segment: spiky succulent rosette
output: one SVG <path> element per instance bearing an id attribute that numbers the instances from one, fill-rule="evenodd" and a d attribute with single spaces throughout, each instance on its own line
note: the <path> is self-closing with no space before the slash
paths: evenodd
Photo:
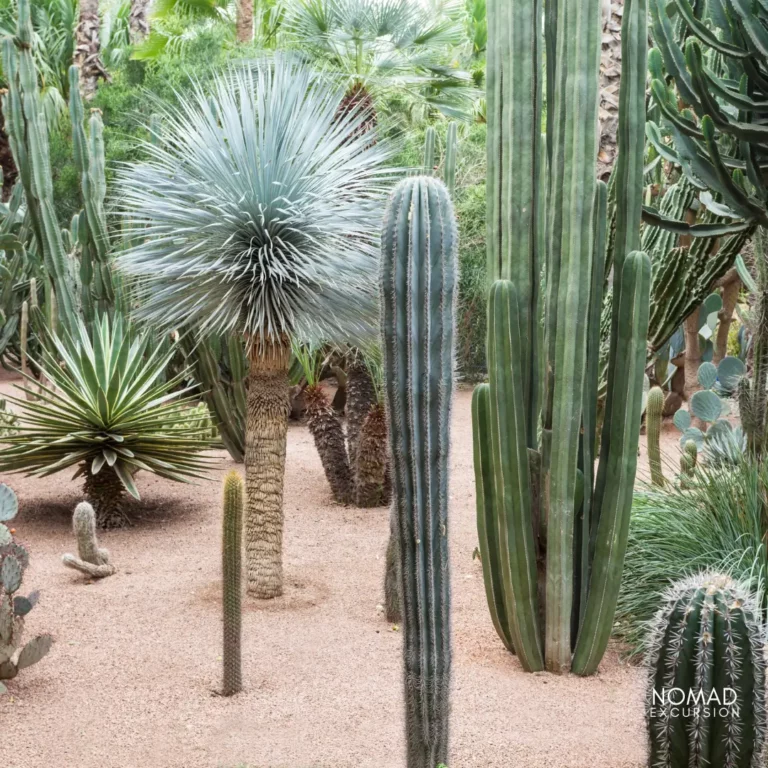
<path id="1" fill-rule="evenodd" d="M 359 135 L 358 129 L 370 116 L 363 110 L 340 114 L 344 91 L 287 56 L 230 70 L 216 79 L 209 90 L 196 84 L 176 107 L 161 106 L 161 141 L 144 146 L 148 161 L 126 166 L 118 173 L 122 206 L 137 243 L 119 259 L 126 274 L 141 278 L 142 312 L 149 321 L 171 328 L 198 323 L 201 333 L 244 333 L 252 344 L 283 343 L 286 337 L 308 340 L 344 340 L 366 336 L 376 320 L 377 231 L 391 170 L 383 166 L 393 151 L 388 142 Z"/>

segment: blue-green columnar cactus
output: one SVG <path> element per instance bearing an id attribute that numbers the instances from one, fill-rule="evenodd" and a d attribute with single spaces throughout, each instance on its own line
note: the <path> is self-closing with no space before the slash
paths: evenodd
<path id="1" fill-rule="evenodd" d="M 614 171 L 615 221 L 607 238 L 607 188 L 596 180 L 601 13 L 599 0 L 561 0 L 546 7 L 537 0 L 488 2 L 488 272 L 491 282 L 488 317 L 488 384 L 477 388 L 473 405 L 478 527 L 486 591 L 492 618 L 505 645 L 516 652 L 525 670 L 595 672 L 609 639 L 623 566 L 639 435 L 649 307 L 650 261 L 639 249 L 642 202 L 647 36 L 645 0 L 629 0 L 624 5 L 618 156 Z M 612 309 L 605 404 L 599 464 L 595 475 L 601 310 L 606 269 L 612 270 Z M 541 118 L 545 86 L 548 122 L 543 139 Z"/>
<path id="2" fill-rule="evenodd" d="M 446 187 L 436 178 L 420 176 L 404 180 L 393 190 L 383 227 L 381 271 L 381 321 L 387 410 L 393 473 L 394 528 L 401 565 L 397 570 L 402 603 L 408 768 L 431 768 L 447 762 L 450 670 L 451 662 L 448 540 L 447 535 L 449 423 L 453 388 L 455 303 L 457 284 L 457 233 L 453 210 Z"/>

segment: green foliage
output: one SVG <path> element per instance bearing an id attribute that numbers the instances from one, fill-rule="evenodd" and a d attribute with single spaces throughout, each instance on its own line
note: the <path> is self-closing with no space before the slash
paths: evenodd
<path id="1" fill-rule="evenodd" d="M 50 384 L 43 387 L 39 401 L 9 397 L 22 411 L 22 425 L 18 434 L 4 438 L 5 447 L 0 458 L 0 470 L 46 476 L 69 467 L 78 466 L 76 476 L 98 475 L 104 469 L 111 469 L 125 488 L 137 499 L 139 495 L 134 479 L 134 472 L 145 470 L 171 480 L 184 481 L 201 475 L 209 462 L 196 454 L 210 446 L 210 440 L 202 438 L 198 421 L 186 426 L 179 424 L 180 406 L 191 404 L 191 398 L 183 396 L 186 390 L 173 391 L 183 380 L 184 372 L 164 383 L 162 377 L 170 358 L 155 343 L 153 333 L 132 334 L 118 317 L 111 326 L 105 315 L 91 335 L 80 320 L 73 336 L 53 336 L 38 365 Z M 23 390 L 33 396 L 38 394 L 32 386 Z"/>
<path id="2" fill-rule="evenodd" d="M 408 768 L 430 768 L 447 759 L 451 655 L 448 541 L 448 461 L 454 356 L 455 295 L 457 278 L 457 234 L 450 197 L 443 183 L 434 178 L 422 176 L 406 179 L 395 188 L 387 208 L 382 233 L 381 278 L 382 309 L 381 324 L 387 418 L 393 462 L 394 529 L 401 566 L 397 569 L 402 605 L 407 747 Z"/>
<path id="3" fill-rule="evenodd" d="M 635 491 L 625 568 L 617 613 L 617 634 L 628 643 L 632 654 L 645 652 L 647 623 L 657 610 L 661 596 L 669 584 L 701 569 L 710 569 L 732 573 L 738 580 L 748 580 L 753 591 L 764 591 L 768 574 L 768 552 L 765 545 L 766 529 L 766 512 L 765 501 L 768 496 L 768 467 L 742 455 L 737 463 L 724 469 L 707 465 L 695 469 L 695 482 L 688 488 L 678 488 L 668 485 L 663 489 L 650 488 Z"/>
<path id="4" fill-rule="evenodd" d="M 649 765 L 685 768 L 695 765 L 728 766 L 758 766 L 764 764 L 766 741 L 766 683 L 765 639 L 760 607 L 750 592 L 749 584 L 735 582 L 728 574 L 704 572 L 676 583 L 666 591 L 651 631 L 646 711 L 650 748 Z"/>
<path id="5" fill-rule="evenodd" d="M 18 594 L 29 559 L 26 549 L 17 541 L 7 525 L 16 515 L 18 506 L 15 494 L 6 484 L 0 484 L 0 548 L 0 694 L 6 693 L 6 688 L 2 681 L 15 678 L 19 671 L 36 663 L 49 652 L 52 642 L 51 635 L 40 635 L 22 645 L 25 618 L 39 600 L 39 593 L 34 592 L 25 597 Z"/>

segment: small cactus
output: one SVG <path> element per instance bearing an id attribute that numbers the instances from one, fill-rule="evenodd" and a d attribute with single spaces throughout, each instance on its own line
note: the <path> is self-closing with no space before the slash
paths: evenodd
<path id="1" fill-rule="evenodd" d="M 241 648 L 241 560 L 242 538 L 243 484 L 241 476 L 233 470 L 224 478 L 223 503 L 223 532 L 222 555 L 223 583 L 223 684 L 221 692 L 222 696 L 230 696 L 242 691 Z"/>
<path id="2" fill-rule="evenodd" d="M 660 444 L 660 439 L 664 401 L 664 391 L 659 387 L 653 387 L 648 394 L 646 408 L 646 425 L 648 457 L 652 484 L 662 487 L 665 483 L 662 466 Z"/>
<path id="3" fill-rule="evenodd" d="M 116 568 L 109 562 L 110 558 L 108 550 L 99 546 L 96 531 L 96 516 L 93 508 L 88 502 L 81 502 L 75 509 L 73 516 L 73 531 L 77 542 L 79 558 L 67 553 L 61 558 L 64 565 L 85 574 L 94 579 L 100 579 L 115 574 Z"/>
<path id="4" fill-rule="evenodd" d="M 29 558 L 26 549 L 16 541 L 6 523 L 14 518 L 18 509 L 18 503 L 14 492 L 6 484 L 0 484 L 0 695 L 7 690 L 1 681 L 15 678 L 19 671 L 36 663 L 49 652 L 52 642 L 51 636 L 46 634 L 37 636 L 24 645 L 21 644 L 26 616 L 38 602 L 39 594 L 34 592 L 25 597 L 15 594 L 20 589 L 24 572 L 29 562 Z"/>
<path id="5" fill-rule="evenodd" d="M 695 474 L 695 469 L 697 464 L 698 452 L 697 444 L 692 440 L 687 440 L 683 448 L 683 452 L 680 457 L 681 481 L 681 487 L 686 488 L 690 487 L 691 481 Z"/>
<path id="6" fill-rule="evenodd" d="M 704 572 L 673 585 L 664 596 L 663 606 L 655 618 L 648 659 L 649 673 L 646 706 L 651 768 L 732 768 L 764 765 L 766 734 L 764 636 L 760 621 L 760 608 L 746 586 L 723 574 Z"/>

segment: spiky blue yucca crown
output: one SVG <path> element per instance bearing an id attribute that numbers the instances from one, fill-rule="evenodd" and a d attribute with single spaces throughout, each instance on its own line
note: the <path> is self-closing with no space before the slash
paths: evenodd
<path id="1" fill-rule="evenodd" d="M 326 79 L 288 57 L 278 57 L 231 70 L 217 78 L 209 90 L 195 84 L 189 95 L 180 96 L 178 107 L 161 106 L 162 141 L 144 146 L 148 161 L 124 166 L 118 175 L 123 211 L 136 242 L 120 259 L 121 268 L 145 286 L 143 313 L 148 320 L 172 328 L 198 322 L 203 332 L 243 332 L 253 341 L 270 341 L 284 336 L 347 340 L 366 333 L 375 322 L 378 231 L 383 201 L 388 190 L 386 162 L 393 150 L 385 140 L 357 130 L 368 117 L 363 110 L 348 115 L 338 111 L 344 94 Z"/>

